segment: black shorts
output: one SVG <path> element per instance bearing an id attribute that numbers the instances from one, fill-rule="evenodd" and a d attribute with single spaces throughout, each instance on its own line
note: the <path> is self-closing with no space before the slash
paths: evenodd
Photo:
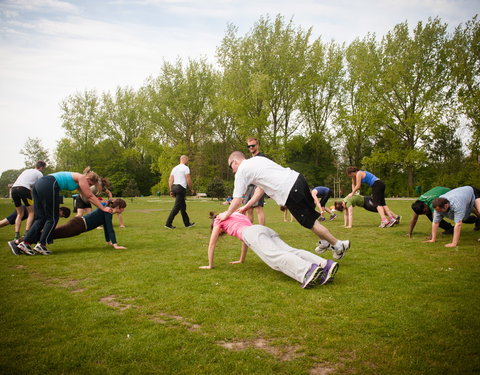
<path id="1" fill-rule="evenodd" d="M 372 199 L 375 206 L 386 206 L 385 197 L 385 184 L 380 180 L 376 180 L 372 186 Z"/>
<path id="2" fill-rule="evenodd" d="M 15 186 L 17 187 L 13 187 L 11 191 L 11 195 L 15 205 L 15 207 L 19 207 L 23 205 L 27 206 L 31 206 L 33 203 L 32 197 L 31 190 L 22 186 Z"/>
<path id="3" fill-rule="evenodd" d="M 91 203 L 89 202 L 85 203 L 81 197 L 80 198 L 80 195 L 76 197 L 76 200 L 75 205 L 77 209 L 81 209 L 92 208 Z"/>
<path id="4" fill-rule="evenodd" d="M 479 198 L 480 198 L 480 190 L 477 188 L 473 186 L 470 186 L 473 188 L 475 200 Z"/>
<path id="5" fill-rule="evenodd" d="M 307 182 L 304 176 L 300 174 L 292 188 L 285 204 L 292 215 L 301 225 L 309 229 L 313 228 L 315 221 L 319 218 L 320 214 L 316 209 L 316 206 Z"/>
<path id="6" fill-rule="evenodd" d="M 249 186 L 248 184 L 247 190 L 245 194 L 244 203 L 245 204 L 251 199 L 255 192 L 256 186 L 252 184 L 250 184 Z M 264 205 L 264 195 L 251 207 L 263 207 Z"/>
<path id="7" fill-rule="evenodd" d="M 320 205 L 321 207 L 325 207 L 331 195 L 331 191 L 327 191 L 329 192 L 324 195 L 322 195 L 318 196 L 317 194 L 317 198 L 321 198 L 320 201 Z"/>

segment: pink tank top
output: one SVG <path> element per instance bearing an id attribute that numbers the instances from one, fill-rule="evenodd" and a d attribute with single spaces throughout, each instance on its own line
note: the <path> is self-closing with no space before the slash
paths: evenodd
<path id="1" fill-rule="evenodd" d="M 219 226 L 223 231 L 232 236 L 234 236 L 242 240 L 242 232 L 245 227 L 253 226 L 248 217 L 244 215 L 237 212 L 234 212 L 230 217 L 223 221 L 215 218 L 213 226 Z"/>

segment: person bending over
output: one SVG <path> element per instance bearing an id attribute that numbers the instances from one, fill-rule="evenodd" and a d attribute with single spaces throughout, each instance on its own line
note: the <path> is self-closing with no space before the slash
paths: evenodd
<path id="1" fill-rule="evenodd" d="M 213 221 L 211 235 L 208 250 L 208 265 L 199 267 L 202 269 L 210 269 L 214 268 L 214 254 L 217 242 L 221 234 L 226 233 L 237 238 L 242 241 L 241 255 L 239 260 L 230 262 L 232 264 L 244 263 L 249 246 L 270 268 L 279 271 L 301 283 L 302 288 L 310 288 L 316 285 L 322 285 L 333 280 L 335 274 L 338 268 L 338 263 L 331 260 L 327 260 L 307 251 L 294 248 L 285 243 L 274 230 L 262 225 L 253 225 L 247 216 L 236 212 L 232 213 L 227 219 L 221 220 L 212 212 L 210 212 L 210 217 Z"/>
<path id="2" fill-rule="evenodd" d="M 335 210 L 341 212 L 345 210 L 344 219 L 344 228 L 352 228 L 353 224 L 353 207 L 362 207 L 366 210 L 371 212 L 378 213 L 377 208 L 370 196 L 364 196 L 357 194 L 352 196 L 348 196 L 341 201 L 334 202 Z"/>

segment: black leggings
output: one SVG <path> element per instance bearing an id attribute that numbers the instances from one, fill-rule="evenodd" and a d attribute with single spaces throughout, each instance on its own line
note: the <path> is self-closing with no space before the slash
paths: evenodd
<path id="1" fill-rule="evenodd" d="M 59 226 L 54 230 L 53 234 L 53 238 L 55 239 L 72 237 L 78 235 L 87 231 L 86 224 L 84 218 L 76 216 L 70 220 L 70 221 L 63 225 Z"/>
<path id="2" fill-rule="evenodd" d="M 53 242 L 52 234 L 59 220 L 59 203 L 60 205 L 59 195 L 60 189 L 56 180 L 55 177 L 48 175 L 40 178 L 34 185 L 32 189 L 34 204 L 35 219 L 30 229 L 27 233 L 24 240 L 28 243 L 38 242 L 42 244 L 49 244 Z"/>

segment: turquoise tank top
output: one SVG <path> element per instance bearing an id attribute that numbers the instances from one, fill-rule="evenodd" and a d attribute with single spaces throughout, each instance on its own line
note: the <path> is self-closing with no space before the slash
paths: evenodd
<path id="1" fill-rule="evenodd" d="M 367 171 L 364 171 L 366 175 L 365 176 L 361 181 L 362 183 L 366 183 L 367 185 L 371 186 L 373 185 L 375 181 L 379 180 L 376 176 L 371 173 Z"/>
<path id="2" fill-rule="evenodd" d="M 75 190 L 79 188 L 78 184 L 74 181 L 72 176 L 72 172 L 57 172 L 51 174 L 56 180 L 61 190 L 66 190 L 71 191 Z"/>

